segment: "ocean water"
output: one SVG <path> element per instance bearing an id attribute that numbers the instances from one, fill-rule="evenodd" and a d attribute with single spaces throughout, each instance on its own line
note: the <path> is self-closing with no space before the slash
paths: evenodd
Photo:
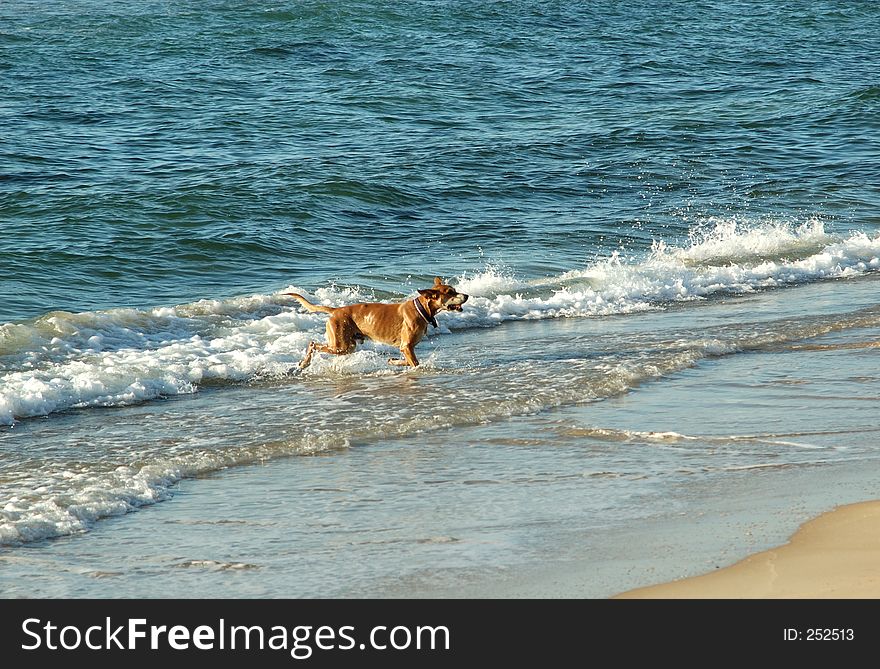
<path id="1" fill-rule="evenodd" d="M 0 589 L 4 596 L 362 596 L 472 593 L 510 572 L 532 575 L 552 561 L 603 576 L 572 591 L 591 597 L 694 570 L 779 538 L 806 513 L 877 494 L 877 348 L 880 340 L 880 9 L 872 2 L 605 2 L 114 2 L 9 0 L 0 5 Z M 282 294 L 295 290 L 327 305 L 405 300 L 438 275 L 472 296 L 461 313 L 440 314 L 439 327 L 416 349 L 424 365 L 414 370 L 387 366 L 391 348 L 368 342 L 350 357 L 319 356 L 306 372 L 296 370 L 309 340 L 322 339 L 326 315 L 306 313 Z M 689 540 L 666 554 L 648 541 L 662 527 Z M 746 492 L 755 505 L 734 523 L 707 523 L 742 507 Z"/>

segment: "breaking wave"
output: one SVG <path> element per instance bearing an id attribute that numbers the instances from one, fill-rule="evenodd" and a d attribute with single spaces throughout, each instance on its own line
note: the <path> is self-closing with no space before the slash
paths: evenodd
<path id="1" fill-rule="evenodd" d="M 296 368 L 310 339 L 322 337 L 326 316 L 302 313 L 281 292 L 302 292 L 321 303 L 335 306 L 373 299 L 369 287 L 346 288 L 326 287 L 310 292 L 299 286 L 287 286 L 277 293 L 199 302 L 147 310 L 122 309 L 80 313 L 54 311 L 34 320 L 0 325 L 0 424 L 75 408 L 126 405 L 166 396 L 195 393 L 202 385 L 243 382 L 287 375 Z M 799 226 L 769 223 L 750 227 L 734 221 L 716 221 L 709 228 L 693 233 L 688 243 L 677 247 L 658 240 L 643 257 L 626 257 L 619 253 L 557 276 L 524 281 L 492 266 L 474 275 L 463 274 L 453 282 L 471 297 L 463 312 L 440 314 L 440 334 L 473 327 L 492 327 L 506 321 L 600 316 L 660 309 L 671 303 L 701 300 L 720 295 L 736 295 L 823 280 L 853 277 L 880 269 L 880 236 L 857 231 L 842 235 L 829 234 L 817 220 Z M 318 366 L 315 373 L 345 365 L 353 373 L 385 370 L 381 345 L 366 344 L 366 355 L 347 362 Z"/>

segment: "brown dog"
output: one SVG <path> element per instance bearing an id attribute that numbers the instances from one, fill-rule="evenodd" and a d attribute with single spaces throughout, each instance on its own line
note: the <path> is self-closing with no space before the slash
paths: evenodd
<path id="1" fill-rule="evenodd" d="M 403 360 L 395 358 L 389 360 L 390 364 L 416 367 L 419 363 L 413 349 L 426 334 L 428 323 L 437 326 L 435 315 L 442 310 L 463 311 L 461 306 L 469 297 L 444 284 L 440 277 L 436 277 L 431 289 L 420 289 L 418 298 L 401 303 L 362 303 L 336 308 L 313 304 L 304 297 L 294 293 L 285 293 L 295 298 L 310 312 L 323 312 L 331 314 L 326 326 L 327 346 L 311 341 L 299 369 L 308 367 L 315 352 L 343 355 L 350 354 L 355 350 L 357 342 L 367 338 L 381 343 L 398 346 L 404 356 Z"/>

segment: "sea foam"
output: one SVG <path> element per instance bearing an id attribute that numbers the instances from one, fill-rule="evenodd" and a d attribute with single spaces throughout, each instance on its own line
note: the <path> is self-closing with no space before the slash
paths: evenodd
<path id="1" fill-rule="evenodd" d="M 277 294 L 247 296 L 226 300 L 210 300 L 149 310 L 122 309 L 87 313 L 52 312 L 32 321 L 0 325 L 0 424 L 74 408 L 124 405 L 161 397 L 193 393 L 203 384 L 238 382 L 287 374 L 296 368 L 310 339 L 322 339 L 326 315 L 301 312 L 283 292 L 302 292 L 319 303 L 335 306 L 373 299 L 370 289 L 324 287 L 311 292 L 289 285 Z M 771 223 L 747 226 L 735 221 L 718 221 L 693 233 L 687 244 L 676 246 L 658 240 L 647 255 L 626 257 L 620 252 L 557 276 L 525 280 L 493 267 L 453 282 L 471 297 L 462 313 L 444 313 L 439 317 L 441 334 L 472 327 L 491 327 L 507 321 L 599 316 L 663 308 L 668 303 L 747 293 L 825 279 L 851 277 L 880 269 L 880 236 L 857 232 L 833 236 L 816 220 L 799 226 Z M 355 374 L 384 368 L 384 354 L 356 360 Z M 339 370 L 332 363 L 315 369 Z M 367 344 L 367 351 L 382 348 Z"/>

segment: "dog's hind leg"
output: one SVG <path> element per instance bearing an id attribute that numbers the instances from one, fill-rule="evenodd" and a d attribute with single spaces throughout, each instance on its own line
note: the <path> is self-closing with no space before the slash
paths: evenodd
<path id="1" fill-rule="evenodd" d="M 340 322 L 331 317 L 326 326 L 326 332 L 328 344 L 324 345 L 314 341 L 309 343 L 305 356 L 299 366 L 300 369 L 305 369 L 310 363 L 314 352 L 326 353 L 334 355 L 346 355 L 355 351 L 357 340 L 351 325 L 345 322 Z"/>
<path id="2" fill-rule="evenodd" d="M 299 365 L 299 369 L 304 369 L 310 364 L 312 356 L 315 352 L 332 354 L 333 355 L 346 355 L 352 353 L 355 349 L 354 345 L 347 348 L 332 348 L 328 346 L 317 343 L 319 342 L 311 341 L 307 349 L 306 355 Z"/>
<path id="3" fill-rule="evenodd" d="M 305 355 L 303 359 L 299 365 L 299 369 L 305 369 L 310 363 L 313 355 L 316 349 L 322 346 L 315 341 L 311 341 L 307 347 Z"/>

